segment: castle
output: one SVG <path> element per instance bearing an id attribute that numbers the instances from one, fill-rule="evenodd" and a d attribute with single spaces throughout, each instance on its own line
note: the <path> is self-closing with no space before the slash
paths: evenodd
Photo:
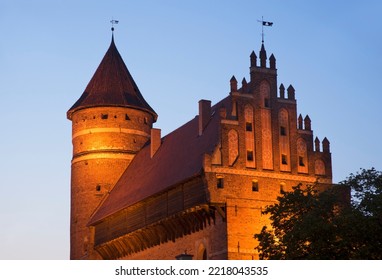
<path id="1" fill-rule="evenodd" d="M 253 236 L 269 223 L 268 217 L 261 213 L 267 205 L 273 204 L 279 194 L 301 183 L 307 185 L 317 182 L 324 186 L 332 183 L 332 173 L 330 143 L 325 137 L 322 142 L 313 137 L 310 117 L 297 116 L 295 90 L 291 85 L 286 89 L 282 83 L 278 88 L 276 62 L 274 54 L 268 57 L 263 43 L 258 58 L 255 52 L 251 52 L 249 80 L 243 79 L 240 88 L 234 75 L 229 82 L 228 95 L 212 106 L 209 100 L 199 100 L 199 114 L 187 123 L 161 138 L 161 130 L 153 127 L 158 115 L 145 100 L 118 51 L 113 36 L 110 46 L 82 95 L 67 113 L 67 117 L 72 123 L 73 158 L 71 164 L 71 200 L 70 259 L 173 259 L 185 252 L 194 259 L 257 259 L 256 242 Z"/>

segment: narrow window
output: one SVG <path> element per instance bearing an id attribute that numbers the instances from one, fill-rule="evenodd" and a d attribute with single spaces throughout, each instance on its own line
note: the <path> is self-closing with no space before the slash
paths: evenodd
<path id="1" fill-rule="evenodd" d="M 96 186 L 96 190 L 97 192 L 101 191 L 101 186 L 99 185 Z"/>
<path id="2" fill-rule="evenodd" d="M 269 99 L 268 98 L 264 98 L 264 107 L 269 108 L 270 107 L 269 103 Z"/>
<path id="3" fill-rule="evenodd" d="M 282 136 L 286 136 L 287 135 L 286 132 L 286 128 L 283 126 L 281 126 L 280 129 L 280 135 Z"/>
<path id="4" fill-rule="evenodd" d="M 248 122 L 246 122 L 246 131 L 252 131 L 252 123 Z"/>
<path id="5" fill-rule="evenodd" d="M 304 161 L 304 157 L 300 156 L 299 157 L 299 166 L 300 166 L 304 167 L 305 165 Z"/>
<path id="6" fill-rule="evenodd" d="M 130 120 L 129 116 L 127 115 L 129 114 L 125 114 L 125 120 Z"/>
<path id="7" fill-rule="evenodd" d="M 285 187 L 284 189 L 285 185 L 286 184 L 282 183 L 280 185 L 280 194 L 284 194 L 285 192 Z"/>
<path id="8" fill-rule="evenodd" d="M 221 177 L 217 177 L 217 188 L 218 188 L 222 189 L 224 186 L 223 178 Z"/>
<path id="9" fill-rule="evenodd" d="M 144 119 L 144 124 L 147 124 L 148 122 L 148 120 L 146 116 Z"/>
<path id="10" fill-rule="evenodd" d="M 249 150 L 247 150 L 247 160 L 249 161 L 253 161 L 253 151 Z"/>
<path id="11" fill-rule="evenodd" d="M 282 164 L 287 165 L 288 164 L 287 161 L 287 155 L 283 154 L 282 155 Z"/>
<path id="12" fill-rule="evenodd" d="M 254 192 L 258 192 L 259 190 L 259 188 L 258 181 L 252 181 L 252 191 Z"/>
<path id="13" fill-rule="evenodd" d="M 101 119 L 108 119 L 108 114 L 101 114 Z"/>

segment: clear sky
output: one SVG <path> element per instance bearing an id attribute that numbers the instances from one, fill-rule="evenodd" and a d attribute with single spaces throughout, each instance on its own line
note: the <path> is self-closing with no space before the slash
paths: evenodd
<path id="1" fill-rule="evenodd" d="M 209 99 L 214 104 L 228 94 L 230 77 L 234 74 L 238 81 L 249 78 L 249 56 L 252 50 L 259 51 L 261 43 L 261 27 L 257 20 L 262 19 L 274 22 L 274 26 L 265 29 L 265 45 L 268 56 L 273 52 L 277 60 L 278 83 L 295 86 L 299 114 L 309 114 L 314 132 L 321 140 L 326 136 L 331 143 L 334 183 L 343 180 L 352 172 L 357 172 L 361 167 L 382 169 L 381 83 L 382 47 L 382 4 L 380 0 L 349 1 L 263 0 L 212 0 L 208 1 L 144 0 L 117 1 L 65 0 L 0 0 L 0 94 L 1 98 L 0 177 L 0 259 L 69 259 L 70 174 L 71 146 L 71 123 L 66 118 L 66 112 L 82 93 L 108 48 L 111 39 L 110 22 L 112 18 L 119 20 L 115 33 L 116 45 L 143 95 L 159 116 L 155 127 L 162 129 L 163 136 L 197 115 L 199 99 Z"/>

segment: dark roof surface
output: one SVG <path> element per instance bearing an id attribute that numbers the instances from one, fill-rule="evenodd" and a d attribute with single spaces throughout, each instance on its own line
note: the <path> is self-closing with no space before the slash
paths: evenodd
<path id="1" fill-rule="evenodd" d="M 77 101 L 69 110 L 67 115 L 70 120 L 71 116 L 74 111 L 85 108 L 103 106 L 110 106 L 129 107 L 147 111 L 153 115 L 156 121 L 157 115 L 155 112 L 145 100 L 139 90 L 115 45 L 113 36 L 111 43 L 106 53 L 96 71 L 82 95 Z"/>
<path id="2" fill-rule="evenodd" d="M 108 197 L 91 219 L 89 224 L 93 224 L 109 216 L 146 198 L 164 191 L 174 185 L 201 174 L 203 166 L 204 153 L 212 154 L 219 140 L 219 124 L 220 120 L 219 113 L 219 108 L 225 105 L 230 98 L 226 98 L 212 108 L 212 116 L 202 135 L 198 136 L 198 116 L 166 136 L 162 138 L 162 143 L 152 159 L 150 153 L 150 145 L 146 145 L 135 157 L 115 186 Z"/>

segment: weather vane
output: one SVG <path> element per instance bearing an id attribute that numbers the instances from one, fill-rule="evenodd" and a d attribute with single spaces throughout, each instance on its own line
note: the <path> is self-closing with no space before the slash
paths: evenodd
<path id="1" fill-rule="evenodd" d="M 262 20 L 258 20 L 258 23 L 259 21 L 262 25 L 262 43 L 264 43 L 264 26 L 269 26 L 270 28 L 273 24 L 273 22 L 265 21 L 264 21 L 262 16 Z"/>
<path id="2" fill-rule="evenodd" d="M 114 29 L 114 25 L 119 23 L 119 21 L 117 20 L 112 19 L 110 22 L 112 25 L 111 30 L 113 33 Z"/>

